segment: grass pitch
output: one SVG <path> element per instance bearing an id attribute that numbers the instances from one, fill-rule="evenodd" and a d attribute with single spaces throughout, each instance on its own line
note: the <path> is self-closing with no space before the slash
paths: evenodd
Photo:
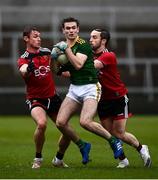
<path id="1" fill-rule="evenodd" d="M 55 128 L 54 124 L 49 120 L 48 123 L 48 127 L 46 133 L 46 141 L 44 146 L 43 153 L 44 160 L 43 165 L 41 169 L 35 170 L 31 170 L 31 164 L 34 157 L 34 149 L 33 134 L 35 127 L 35 125 L 30 116 L 0 116 L 0 178 L 3 179 L 37 179 L 100 179 L 154 179 L 158 178 L 158 145 L 157 141 L 158 133 L 158 116 L 136 116 L 129 119 L 127 126 L 128 131 L 136 135 L 140 142 L 149 146 L 149 148 L 153 163 L 151 168 L 147 168 L 143 167 L 143 163 L 139 155 L 135 149 L 125 144 L 123 146 L 126 154 L 130 162 L 130 166 L 125 169 L 116 169 L 118 161 L 113 158 L 113 155 L 108 143 L 101 138 L 82 129 L 79 125 L 77 116 L 71 120 L 72 125 L 76 130 L 82 139 L 91 142 L 92 148 L 90 155 L 92 160 L 88 165 L 84 166 L 81 162 L 81 156 L 77 146 L 72 143 L 68 149 L 65 155 L 64 160 L 70 167 L 66 169 L 61 169 L 53 167 L 52 168 L 51 161 L 56 153 L 57 149 L 57 145 L 58 139 L 60 135 L 59 131 Z"/>

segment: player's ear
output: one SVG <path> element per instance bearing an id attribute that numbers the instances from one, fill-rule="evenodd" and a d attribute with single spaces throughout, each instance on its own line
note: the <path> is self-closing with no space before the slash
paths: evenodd
<path id="1" fill-rule="evenodd" d="M 102 44 L 105 45 L 106 45 L 107 40 L 106 39 L 102 39 Z"/>
<path id="2" fill-rule="evenodd" d="M 23 37 L 23 38 L 26 43 L 28 41 L 28 37 L 26 36 Z"/>
<path id="3" fill-rule="evenodd" d="M 80 30 L 78 25 L 77 29 L 77 33 L 79 33 L 79 29 Z"/>

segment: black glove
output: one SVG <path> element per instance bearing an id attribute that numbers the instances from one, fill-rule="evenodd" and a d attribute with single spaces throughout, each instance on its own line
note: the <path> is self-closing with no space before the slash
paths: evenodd
<path id="1" fill-rule="evenodd" d="M 28 73 L 33 72 L 34 72 L 35 66 L 33 62 L 31 62 L 33 61 L 29 62 L 27 69 L 27 71 Z"/>
<path id="2" fill-rule="evenodd" d="M 63 72 L 68 71 L 67 67 L 65 66 L 67 65 L 61 65 L 59 71 L 58 69 L 57 75 L 59 75 L 59 77 L 62 73 Z"/>

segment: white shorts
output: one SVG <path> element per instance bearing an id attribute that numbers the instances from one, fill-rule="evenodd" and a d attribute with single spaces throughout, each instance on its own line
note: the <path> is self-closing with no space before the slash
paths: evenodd
<path id="1" fill-rule="evenodd" d="M 66 96 L 74 100 L 79 103 L 83 103 L 83 101 L 89 98 L 95 99 L 99 102 L 101 95 L 101 86 L 99 82 L 95 84 L 93 84 L 79 85 L 75 85 L 71 84 L 69 88 L 69 90 Z"/>

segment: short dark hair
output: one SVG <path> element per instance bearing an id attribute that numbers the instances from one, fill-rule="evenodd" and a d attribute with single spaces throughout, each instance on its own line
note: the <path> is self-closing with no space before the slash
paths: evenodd
<path id="1" fill-rule="evenodd" d="M 78 20 L 73 17 L 69 17 L 64 19 L 63 19 L 61 24 L 62 26 L 62 28 L 64 28 L 64 24 L 67 22 L 76 22 L 78 28 L 79 24 L 80 26 L 79 20 Z"/>
<path id="2" fill-rule="evenodd" d="M 106 43 L 107 45 L 110 39 L 110 32 L 106 29 L 94 29 L 94 30 L 102 33 L 100 35 L 101 39 L 106 39 Z"/>
<path id="3" fill-rule="evenodd" d="M 29 37 L 31 32 L 34 31 L 40 31 L 36 28 L 38 27 L 30 26 L 26 26 L 23 31 L 23 38 L 25 36 Z"/>

